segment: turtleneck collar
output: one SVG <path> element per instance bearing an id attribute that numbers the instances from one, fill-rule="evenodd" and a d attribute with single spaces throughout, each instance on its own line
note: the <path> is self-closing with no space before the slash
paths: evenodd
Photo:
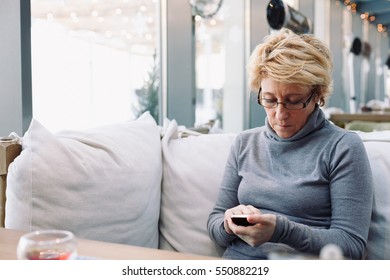
<path id="1" fill-rule="evenodd" d="M 324 114 L 318 105 L 317 104 L 313 112 L 309 117 L 306 123 L 303 128 L 290 138 L 282 138 L 278 136 L 269 124 L 267 116 L 265 119 L 266 131 L 267 136 L 281 142 L 286 141 L 284 142 L 294 141 L 298 140 L 322 128 L 324 125 L 326 119 Z"/>

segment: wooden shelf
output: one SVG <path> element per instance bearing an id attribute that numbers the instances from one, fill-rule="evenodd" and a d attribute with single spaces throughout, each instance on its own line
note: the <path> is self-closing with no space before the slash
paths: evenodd
<path id="1" fill-rule="evenodd" d="M 368 113 L 350 114 L 346 113 L 344 114 L 331 114 L 329 120 L 341 127 L 344 127 L 346 123 L 348 123 L 354 121 L 378 122 L 390 122 L 390 113 Z"/>

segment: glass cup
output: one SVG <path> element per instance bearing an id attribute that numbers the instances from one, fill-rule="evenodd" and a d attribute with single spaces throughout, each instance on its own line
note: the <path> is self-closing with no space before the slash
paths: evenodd
<path id="1" fill-rule="evenodd" d="M 75 259 L 77 255 L 77 242 L 73 232 L 62 230 L 40 230 L 25 234 L 20 239 L 17 248 L 17 258 L 21 260 L 64 260 Z"/>

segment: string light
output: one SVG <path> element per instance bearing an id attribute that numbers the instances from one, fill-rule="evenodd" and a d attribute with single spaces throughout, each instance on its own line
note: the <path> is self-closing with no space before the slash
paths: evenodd
<path id="1" fill-rule="evenodd" d="M 387 27 L 386 26 L 382 24 L 378 24 L 377 27 L 378 32 L 383 33 L 381 32 L 386 32 L 387 31 Z"/>
<path id="2" fill-rule="evenodd" d="M 353 13 L 356 13 L 358 8 L 358 5 L 355 3 L 349 0 L 344 0 L 343 2 L 347 10 Z M 374 22 L 376 18 L 375 15 L 371 15 L 367 12 L 360 14 L 360 18 L 364 21 L 369 22 Z M 380 23 L 378 25 L 377 23 L 377 28 L 378 32 L 382 33 L 387 31 L 387 27 L 384 25 Z"/>
<path id="3" fill-rule="evenodd" d="M 368 19 L 369 14 L 367 13 L 362 14 L 360 15 L 361 19 L 366 20 Z"/>

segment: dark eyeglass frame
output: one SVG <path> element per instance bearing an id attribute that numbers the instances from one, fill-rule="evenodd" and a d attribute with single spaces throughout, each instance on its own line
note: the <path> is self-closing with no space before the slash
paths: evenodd
<path id="1" fill-rule="evenodd" d="M 266 106 L 260 101 L 264 98 L 261 98 L 261 92 L 262 88 L 260 87 L 258 92 L 258 96 L 257 100 L 259 105 L 264 107 L 267 108 L 277 108 L 278 105 L 281 104 L 283 105 L 285 109 L 292 110 L 300 110 L 306 108 L 311 101 L 315 93 L 314 89 L 311 94 L 305 102 L 296 103 L 298 104 L 296 105 L 300 104 L 303 106 L 299 108 L 289 108 L 289 103 L 291 106 L 291 103 L 287 102 L 282 102 L 274 101 L 275 104 L 271 106 Z M 268 99 L 263 99 L 266 100 Z"/>

